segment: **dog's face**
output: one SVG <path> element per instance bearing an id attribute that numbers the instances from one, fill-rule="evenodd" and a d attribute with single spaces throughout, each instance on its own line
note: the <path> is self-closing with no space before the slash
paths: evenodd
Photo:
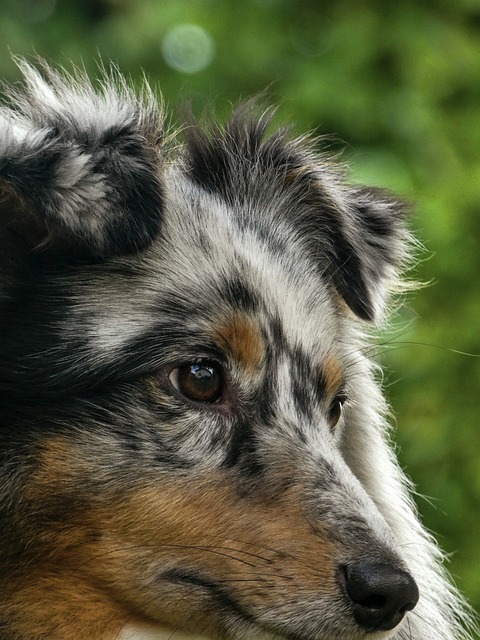
<path id="1" fill-rule="evenodd" d="M 50 90 L 29 70 L 30 93 L 20 106 L 23 116 L 5 111 L 2 175 L 2 359 L 0 365 L 1 421 L 0 426 L 2 547 L 0 551 L 0 636 L 25 640 L 32 638 L 114 640 L 125 626 L 144 622 L 221 638 L 279 637 L 317 640 L 401 637 L 398 630 L 409 625 L 419 595 L 389 517 L 389 507 L 372 486 L 398 483 L 384 439 L 383 405 L 364 346 L 362 323 L 380 318 L 388 289 L 403 258 L 406 235 L 399 206 L 377 193 L 346 186 L 340 173 L 302 141 L 288 142 L 283 134 L 264 137 L 264 121 L 239 113 L 226 130 L 203 135 L 195 126 L 186 132 L 186 145 L 170 155 L 160 145 L 160 125 L 151 107 L 139 106 L 129 96 L 95 99 L 88 89 L 72 94 L 55 78 Z"/>

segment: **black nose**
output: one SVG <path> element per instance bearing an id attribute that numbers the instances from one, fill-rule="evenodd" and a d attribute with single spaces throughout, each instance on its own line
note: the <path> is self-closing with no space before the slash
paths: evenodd
<path id="1" fill-rule="evenodd" d="M 342 567 L 346 592 L 353 606 L 353 612 L 355 620 L 360 626 L 369 631 L 384 630 L 391 630 L 400 623 L 406 612 L 412 610 L 418 602 L 419 596 L 418 588 L 412 576 L 407 572 L 388 564 L 372 563 L 359 563 Z"/>

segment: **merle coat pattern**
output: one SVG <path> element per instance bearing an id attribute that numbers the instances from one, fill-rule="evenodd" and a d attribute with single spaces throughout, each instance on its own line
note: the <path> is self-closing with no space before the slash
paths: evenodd
<path id="1" fill-rule="evenodd" d="M 249 106 L 239 109 L 226 127 L 186 127 L 182 143 L 165 132 L 163 115 L 147 86 L 137 97 L 116 73 L 96 92 L 84 77 L 64 77 L 20 63 L 26 81 L 23 89 L 12 90 L 0 113 L 0 396 L 0 640 L 99 640 L 160 638 L 189 633 L 224 639 L 289 638 L 297 640 L 452 640 L 467 636 L 468 614 L 441 567 L 442 553 L 418 520 L 404 476 L 390 447 L 385 405 L 369 355 L 368 325 L 383 320 L 389 292 L 398 289 L 410 242 L 404 223 L 404 205 L 378 191 L 347 185 L 343 173 L 307 139 L 290 139 L 283 130 L 268 135 L 269 115 L 256 117 Z"/>

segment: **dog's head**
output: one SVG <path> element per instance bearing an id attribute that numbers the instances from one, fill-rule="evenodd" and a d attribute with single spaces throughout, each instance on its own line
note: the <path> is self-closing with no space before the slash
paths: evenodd
<path id="1" fill-rule="evenodd" d="M 253 118 L 249 109 L 239 110 L 228 126 L 205 132 L 195 125 L 185 130 L 183 146 L 174 146 L 151 99 L 137 100 L 124 86 L 97 94 L 86 84 L 67 84 L 51 73 L 48 84 L 26 67 L 27 88 L 1 111 L 0 170 L 1 421 L 0 431 L 2 547 L 0 551 L 0 626 L 8 637 L 113 640 L 129 620 L 144 620 L 218 637 L 249 638 L 264 635 L 323 640 L 389 637 L 418 599 L 417 587 L 399 553 L 399 542 L 390 523 L 388 505 L 375 485 L 391 486 L 392 496 L 400 485 L 384 438 L 383 403 L 364 349 L 363 324 L 381 319 L 387 296 L 405 257 L 406 236 L 401 205 L 377 192 L 347 185 L 341 171 L 303 139 L 290 140 L 282 131 L 267 136 L 268 117 Z M 405 509 L 400 497 L 391 509 Z"/>

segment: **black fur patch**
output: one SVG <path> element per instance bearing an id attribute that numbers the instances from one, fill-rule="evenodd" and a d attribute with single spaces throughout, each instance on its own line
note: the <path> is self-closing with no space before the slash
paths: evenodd
<path id="1" fill-rule="evenodd" d="M 224 283 L 219 283 L 218 287 L 219 293 L 226 303 L 235 309 L 240 309 L 246 312 L 254 313 L 258 310 L 260 302 L 258 294 L 239 276 L 235 276 L 228 279 L 226 279 Z"/>

